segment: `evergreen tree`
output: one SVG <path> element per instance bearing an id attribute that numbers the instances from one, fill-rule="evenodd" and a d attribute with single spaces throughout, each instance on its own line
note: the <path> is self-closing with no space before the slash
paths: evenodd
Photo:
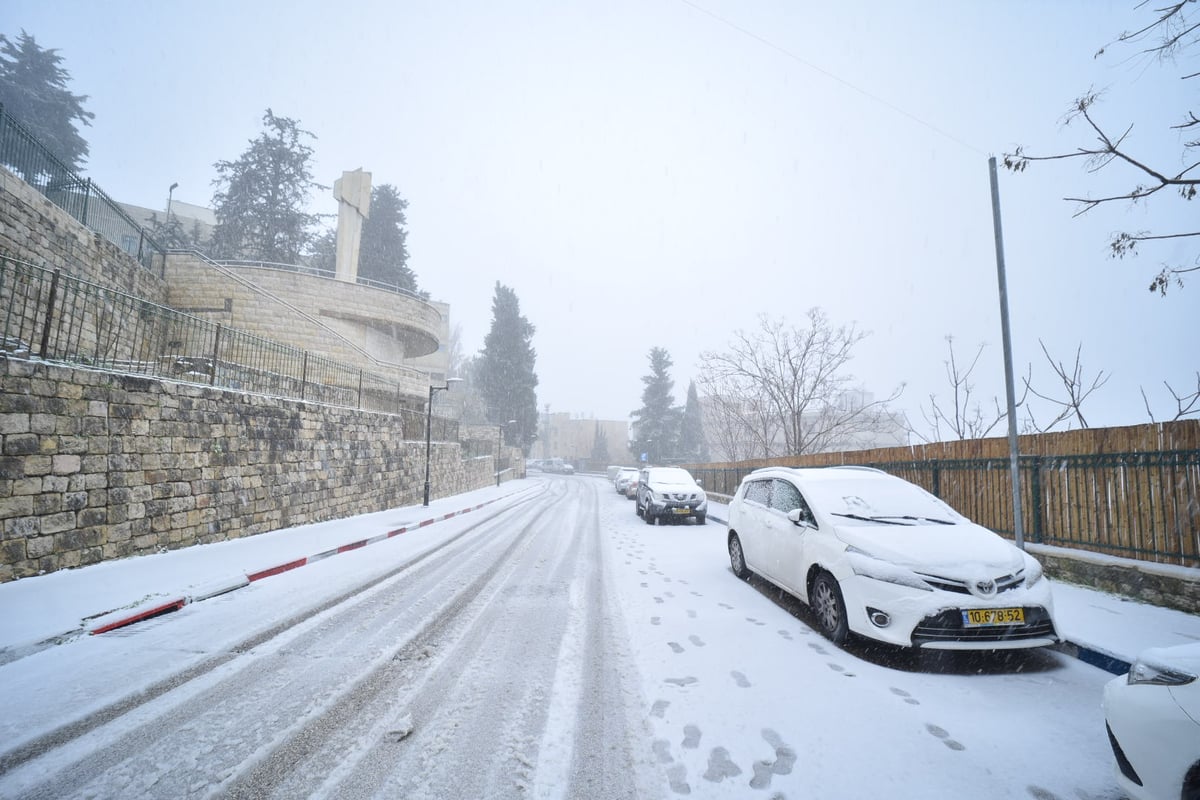
<path id="1" fill-rule="evenodd" d="M 493 320 L 478 361 L 476 373 L 479 391 L 487 405 L 489 421 L 496 425 L 513 419 L 517 422 L 509 428 L 509 440 L 517 443 L 527 454 L 536 435 L 538 422 L 536 388 L 538 381 L 535 371 L 536 353 L 531 343 L 535 328 L 520 312 L 519 301 L 513 290 L 497 282 L 493 304 Z"/>
<path id="2" fill-rule="evenodd" d="M 83 104 L 89 97 L 71 93 L 67 87 L 71 74 L 61 66 L 62 58 L 55 49 L 44 49 L 37 45 L 34 37 L 23 31 L 14 40 L 0 34 L 0 101 L 6 114 L 13 118 L 72 171 L 80 171 L 85 163 L 89 148 L 76 127 L 76 121 L 89 126 L 94 114 L 83 109 Z M 16 163 L 9 165 L 25 178 L 31 177 L 32 164 Z M 20 158 L 22 148 L 14 148 L 16 159 Z"/>
<path id="3" fill-rule="evenodd" d="M 312 134 L 299 128 L 296 120 L 276 116 L 268 108 L 263 118 L 264 130 L 236 161 L 220 161 L 214 165 L 218 175 L 214 183 L 218 188 L 213 197 L 214 209 L 218 222 L 212 236 L 212 250 L 217 257 L 251 259 L 296 265 L 313 238 L 311 231 L 318 217 L 305 211 L 311 191 L 319 187 L 310 173 L 313 150 L 304 140 L 316 138 Z"/>
<path id="4" fill-rule="evenodd" d="M 382 184 L 373 188 L 369 215 L 363 224 L 358 271 L 359 276 L 402 288 L 415 293 L 419 292 L 415 275 L 407 265 L 408 253 L 406 246 L 407 235 L 405 210 L 408 204 L 399 194 L 395 187 L 389 184 Z"/>
<path id="5" fill-rule="evenodd" d="M 654 346 L 649 353 L 651 373 L 641 378 L 645 386 L 642 396 L 643 407 L 633 413 L 633 452 L 640 457 L 643 453 L 647 464 L 661 464 L 666 459 L 676 457 L 680 425 L 680 410 L 675 407 L 672 393 L 673 381 L 667 372 L 673 364 L 667 350 Z"/>
<path id="6" fill-rule="evenodd" d="M 336 230 L 326 230 L 314 236 L 309 246 L 308 263 L 314 268 L 328 272 L 334 272 L 336 268 Z"/>
<path id="7" fill-rule="evenodd" d="M 702 411 L 695 382 L 691 381 L 689 386 L 681 423 L 678 453 L 680 458 L 693 463 L 704 463 L 709 460 L 708 449 L 704 433 Z"/>
<path id="8" fill-rule="evenodd" d="M 598 420 L 595 425 L 594 440 L 590 458 L 594 464 L 606 464 L 610 459 L 607 435 Z"/>

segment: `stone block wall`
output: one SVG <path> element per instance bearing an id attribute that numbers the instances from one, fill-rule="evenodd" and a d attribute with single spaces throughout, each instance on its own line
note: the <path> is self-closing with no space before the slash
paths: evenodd
<path id="1" fill-rule="evenodd" d="M 297 525 L 420 503 L 424 487 L 425 441 L 405 440 L 402 417 L 238 393 L 205 387 L 0 357 L 0 582 L 111 559 L 247 536 Z M 463 460 L 458 443 L 435 443 L 430 463 L 433 498 L 487 486 L 493 482 L 490 460 Z"/>
<path id="2" fill-rule="evenodd" d="M 0 253 L 49 269 L 61 269 L 64 273 L 162 305 L 167 304 L 167 286 L 162 277 L 148 270 L 114 244 L 88 230 L 66 212 L 5 168 L 0 167 Z"/>
<path id="3" fill-rule="evenodd" d="M 1027 550 L 1043 564 L 1047 574 L 1057 579 L 1159 606 L 1167 607 L 1194 614 L 1200 614 L 1200 569 L 1177 567 L 1050 546 L 1027 544 Z"/>

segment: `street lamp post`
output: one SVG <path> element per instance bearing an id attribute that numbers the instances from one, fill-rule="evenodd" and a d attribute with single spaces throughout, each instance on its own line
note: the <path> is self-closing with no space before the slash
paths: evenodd
<path id="1" fill-rule="evenodd" d="M 516 424 L 516 420 L 510 420 L 498 425 L 498 445 L 496 459 L 496 484 L 499 488 L 501 481 L 501 475 L 499 463 L 501 449 L 503 445 L 503 432 L 505 428 L 511 425 Z"/>
<path id="2" fill-rule="evenodd" d="M 169 226 L 170 221 L 171 209 L 174 189 L 178 187 L 178 182 L 174 182 L 169 186 L 168 202 L 166 210 L 166 222 Z"/>
<path id="3" fill-rule="evenodd" d="M 461 378 L 447 378 L 444 386 L 435 386 L 431 383 L 429 387 L 429 394 L 427 408 L 426 443 L 425 462 L 425 473 L 423 506 L 428 508 L 430 497 L 430 469 L 431 447 L 432 407 L 434 395 L 436 391 L 448 390 L 453 383 L 460 382 Z"/>

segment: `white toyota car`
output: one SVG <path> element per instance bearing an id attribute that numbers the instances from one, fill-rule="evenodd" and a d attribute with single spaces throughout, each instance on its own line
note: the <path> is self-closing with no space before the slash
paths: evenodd
<path id="1" fill-rule="evenodd" d="M 810 605 L 822 633 L 839 645 L 852 634 L 904 647 L 952 650 L 996 650 L 1049 646 L 1059 641 L 1053 617 L 1051 592 L 1040 563 L 1012 543 L 969 520 L 920 487 L 878 470 L 860 467 L 794 468 L 773 467 L 754 471 L 743 480 L 729 506 L 728 550 L 733 572 L 744 579 L 754 572 Z"/>
<path id="2" fill-rule="evenodd" d="M 1127 674 L 1109 682 L 1104 689 L 1103 705 L 1109 737 L 1116 763 L 1116 777 L 1123 791 L 1135 800 L 1200 800 L 1200 642 L 1150 649 L 1140 655 Z"/>

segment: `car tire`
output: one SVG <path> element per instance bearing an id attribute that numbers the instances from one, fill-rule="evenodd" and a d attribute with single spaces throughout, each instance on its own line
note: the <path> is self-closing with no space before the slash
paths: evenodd
<path id="1" fill-rule="evenodd" d="M 744 580 L 750 578 L 751 572 L 746 565 L 743 552 L 739 538 L 736 533 L 731 533 L 727 544 L 732 570 L 737 577 Z"/>
<path id="2" fill-rule="evenodd" d="M 635 497 L 635 514 L 639 517 L 643 517 L 644 513 L 642 507 Z"/>
<path id="3" fill-rule="evenodd" d="M 654 525 L 656 520 L 655 516 L 651 513 L 648 507 L 643 510 L 643 518 L 647 525 Z"/>
<path id="4" fill-rule="evenodd" d="M 700 514 L 695 516 L 696 524 L 701 525 L 706 525 L 706 514 Z"/>
<path id="5" fill-rule="evenodd" d="M 837 581 L 829 572 L 821 572 L 815 577 L 810 591 L 809 604 L 821 633 L 836 645 L 841 645 L 846 641 L 849 632 L 844 599 Z"/>

